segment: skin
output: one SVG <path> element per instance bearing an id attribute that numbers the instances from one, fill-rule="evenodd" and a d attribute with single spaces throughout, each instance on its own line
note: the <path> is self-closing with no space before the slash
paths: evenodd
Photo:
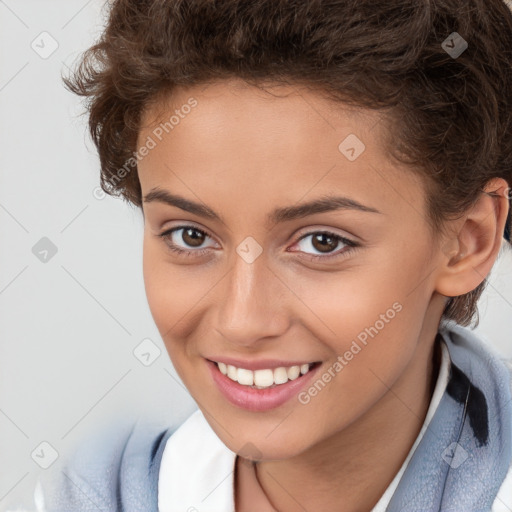
<path id="1" fill-rule="evenodd" d="M 287 512 L 320 510 L 367 511 L 376 503 L 400 467 L 419 432 L 429 404 L 437 373 L 434 341 L 446 298 L 471 291 L 486 277 L 498 254 L 508 208 L 505 179 L 494 179 L 485 190 L 501 192 L 500 198 L 484 195 L 470 212 L 449 224 L 446 237 L 432 235 L 427 222 L 425 189 L 420 177 L 388 160 L 383 140 L 384 124 L 377 113 L 332 103 L 309 89 L 289 86 L 274 87 L 273 96 L 234 79 L 174 90 L 172 99 L 163 97 L 145 111 L 139 136 L 140 148 L 158 125 L 193 97 L 199 103 L 137 164 L 143 197 L 157 187 L 208 206 L 220 215 L 224 222 L 208 219 L 159 201 L 144 202 L 144 278 L 149 307 L 176 370 L 219 438 L 234 452 L 246 450 L 249 442 L 258 456 L 257 473 L 262 489 L 276 509 Z M 396 302 L 403 307 L 307 406 L 294 399 L 270 411 L 248 412 L 229 403 L 213 383 L 204 359 L 220 355 L 245 358 L 321 361 L 320 377 L 366 328 L 372 326 Z M 266 215 L 275 208 L 294 205 L 336 192 L 380 211 L 376 213 L 347 210 L 330 211 L 267 226 Z M 312 243 L 314 234 L 326 229 L 361 245 L 352 249 L 340 241 L 325 253 Z M 250 473 L 236 471 L 236 511 L 248 510 Z M 349 161 L 337 147 L 352 132 L 367 146 L 357 160 Z M 211 233 L 196 245 L 180 230 L 164 239 L 158 235 L 184 223 Z M 263 248 L 260 257 L 248 264 L 235 250 L 250 235 Z M 189 251 L 206 250 L 202 255 L 182 256 L 169 250 L 169 241 Z M 309 261 L 308 255 L 338 254 L 328 260 Z"/>

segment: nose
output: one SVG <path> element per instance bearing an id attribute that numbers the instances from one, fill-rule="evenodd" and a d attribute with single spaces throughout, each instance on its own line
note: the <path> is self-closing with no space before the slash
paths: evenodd
<path id="1" fill-rule="evenodd" d="M 274 269 L 270 268 L 263 254 L 250 264 L 235 253 L 232 269 L 226 276 L 216 298 L 218 305 L 215 328 L 230 344 L 247 347 L 260 346 L 261 340 L 281 336 L 289 327 L 289 313 L 287 306 L 286 296 L 292 295 Z"/>

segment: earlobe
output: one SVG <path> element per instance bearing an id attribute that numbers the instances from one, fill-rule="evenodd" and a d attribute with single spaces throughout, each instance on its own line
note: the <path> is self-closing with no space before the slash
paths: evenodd
<path id="1" fill-rule="evenodd" d="M 472 291 L 488 276 L 498 256 L 501 247 L 509 206 L 507 193 L 508 184 L 503 178 L 496 178 L 489 181 L 484 188 L 477 202 L 462 218 L 456 221 L 453 238 L 444 244 L 444 250 L 440 253 L 441 261 L 441 267 L 437 278 L 436 289 L 440 294 L 450 297 L 463 295 Z M 451 250 L 446 249 L 451 246 Z"/>

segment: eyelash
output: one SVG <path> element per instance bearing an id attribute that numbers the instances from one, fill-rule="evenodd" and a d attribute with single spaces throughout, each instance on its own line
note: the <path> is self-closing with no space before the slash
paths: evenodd
<path id="1" fill-rule="evenodd" d="M 345 256 L 356 248 L 361 244 L 326 230 L 319 230 L 306 233 L 297 240 L 297 243 L 309 236 L 317 234 L 325 234 L 341 242 L 347 246 L 342 252 L 337 252 L 325 255 L 326 256 L 319 255 L 305 254 L 303 257 L 312 261 L 324 260 Z M 179 248 L 170 241 L 170 236 L 176 231 L 183 229 L 192 229 L 195 231 L 212 238 L 212 235 L 206 231 L 198 228 L 192 225 L 180 225 L 166 231 L 158 235 L 164 242 L 169 250 L 181 256 L 190 257 L 197 257 L 206 253 L 209 249 L 187 250 Z"/>

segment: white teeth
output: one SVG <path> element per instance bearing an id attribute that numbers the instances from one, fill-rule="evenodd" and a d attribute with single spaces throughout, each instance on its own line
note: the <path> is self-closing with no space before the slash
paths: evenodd
<path id="1" fill-rule="evenodd" d="M 306 363 L 301 365 L 297 365 L 286 368 L 280 367 L 273 369 L 262 369 L 253 371 L 219 362 L 217 364 L 220 372 L 232 380 L 237 382 L 242 385 L 249 386 L 253 388 L 262 389 L 288 382 L 288 380 L 294 380 L 308 372 L 310 369 L 310 364 Z"/>
<path id="2" fill-rule="evenodd" d="M 239 368 L 237 371 L 237 380 L 240 384 L 245 385 L 253 385 L 254 381 L 254 373 L 250 370 Z"/>
<path id="3" fill-rule="evenodd" d="M 234 381 L 237 381 L 237 368 L 231 365 L 227 365 L 227 376 Z"/>
<path id="4" fill-rule="evenodd" d="M 274 384 L 273 371 L 270 369 L 263 369 L 254 371 L 254 385 L 262 387 L 268 387 Z"/>
<path id="5" fill-rule="evenodd" d="M 274 381 L 275 384 L 280 384 L 284 383 L 288 381 L 287 371 L 285 367 L 280 367 L 275 369 L 273 375 Z"/>
<path id="6" fill-rule="evenodd" d="M 291 380 L 295 380 L 300 374 L 300 366 L 291 366 L 287 371 L 288 379 Z"/>

